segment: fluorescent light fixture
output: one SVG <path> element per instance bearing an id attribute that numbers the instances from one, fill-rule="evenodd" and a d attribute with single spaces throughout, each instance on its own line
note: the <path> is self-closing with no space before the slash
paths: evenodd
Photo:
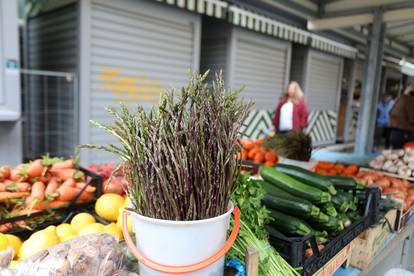
<path id="1" fill-rule="evenodd" d="M 401 67 L 401 69 L 400 69 L 402 73 L 410 76 L 414 76 L 414 64 L 411 63 L 406 61 L 405 59 L 401 59 L 399 63 L 399 64 Z"/>

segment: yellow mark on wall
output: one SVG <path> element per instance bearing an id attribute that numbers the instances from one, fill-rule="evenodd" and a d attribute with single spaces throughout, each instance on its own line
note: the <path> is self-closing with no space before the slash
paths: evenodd
<path id="1" fill-rule="evenodd" d="M 99 78 L 102 82 L 101 89 L 107 91 L 112 91 L 114 94 L 117 101 L 122 101 L 127 102 L 132 100 L 135 101 L 139 101 L 156 102 L 159 98 L 162 89 L 160 83 L 160 81 L 147 79 L 145 76 L 125 76 L 121 74 L 121 68 L 114 68 L 104 67 L 100 73 Z"/>

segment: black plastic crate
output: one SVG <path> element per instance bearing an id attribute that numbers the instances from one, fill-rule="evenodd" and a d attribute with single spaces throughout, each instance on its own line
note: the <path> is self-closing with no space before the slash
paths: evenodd
<path id="1" fill-rule="evenodd" d="M 360 210 L 362 218 L 355 222 L 345 229 L 338 235 L 330 240 L 325 246 L 323 250 L 319 251 L 317 245 L 315 237 L 312 235 L 305 237 L 288 237 L 270 236 L 269 240 L 281 256 L 287 260 L 292 267 L 302 267 L 301 275 L 311 275 L 319 269 L 335 256 L 348 244 L 367 228 L 372 225 L 378 222 L 380 216 L 379 209 L 380 193 L 379 188 L 365 188 L 365 196 L 364 200 L 360 201 Z M 312 249 L 312 256 L 306 257 L 305 251 L 309 242 Z"/>
<path id="2" fill-rule="evenodd" d="M 68 206 L 54 209 L 37 212 L 27 215 L 16 216 L 9 218 L 0 220 L 0 225 L 33 219 L 42 216 L 51 215 L 52 218 L 42 223 L 37 224 L 36 227 L 31 229 L 30 232 L 32 232 L 36 229 L 41 229 L 46 227 L 50 225 L 55 225 L 60 223 L 66 218 L 68 214 L 74 210 L 81 209 L 89 209 L 94 206 L 96 199 L 100 197 L 102 193 L 102 183 L 103 179 L 102 176 L 96 174 L 90 171 L 83 168 L 78 169 L 85 173 L 86 181 L 86 185 L 73 199 Z M 94 198 L 90 201 L 85 203 L 76 203 L 77 199 L 80 195 L 89 185 L 96 187 L 95 194 Z M 14 228 L 7 232 L 11 234 L 24 235 L 29 229 L 22 228 Z"/>

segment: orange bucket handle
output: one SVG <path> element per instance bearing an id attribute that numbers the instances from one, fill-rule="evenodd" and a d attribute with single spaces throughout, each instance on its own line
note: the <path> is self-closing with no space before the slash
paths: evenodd
<path id="1" fill-rule="evenodd" d="M 182 274 L 194 272 L 205 268 L 211 265 L 223 257 L 232 246 L 237 237 L 239 231 L 240 225 L 240 211 L 236 206 L 233 210 L 234 218 L 234 226 L 232 231 L 228 239 L 222 248 L 216 253 L 212 256 L 202 261 L 195 263 L 191 265 L 181 266 L 175 266 L 163 265 L 156 262 L 146 257 L 141 253 L 138 250 L 132 239 L 129 234 L 127 225 L 128 213 L 125 209 L 123 212 L 122 217 L 122 228 L 125 241 L 128 247 L 131 251 L 135 258 L 137 258 L 140 263 L 154 270 L 162 273 L 173 274 Z"/>

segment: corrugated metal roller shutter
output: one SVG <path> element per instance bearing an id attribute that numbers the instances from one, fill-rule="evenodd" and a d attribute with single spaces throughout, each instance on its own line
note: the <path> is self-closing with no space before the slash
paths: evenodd
<path id="1" fill-rule="evenodd" d="M 311 110 L 337 110 L 342 77 L 343 63 L 343 59 L 338 57 L 331 56 L 324 54 L 311 51 L 309 52 L 308 69 L 307 67 L 308 73 L 306 78 L 305 97 Z"/>
<path id="2" fill-rule="evenodd" d="M 118 106 L 119 101 L 125 102 L 132 106 L 140 104 L 148 109 L 157 102 L 161 91 L 172 86 L 179 89 L 187 82 L 189 67 L 198 70 L 199 62 L 200 16 L 189 12 L 151 2 L 126 0 L 116 1 L 93 1 L 91 9 L 91 67 L 90 119 L 105 123 L 113 121 L 104 108 L 108 106 Z M 111 136 L 93 126 L 89 131 L 89 142 L 96 144 L 104 144 L 113 141 Z M 98 161 L 113 160 L 113 156 L 100 152 L 93 151 L 90 156 L 91 161 Z"/>
<path id="3" fill-rule="evenodd" d="M 228 25 L 223 22 L 217 20 L 213 20 L 208 18 L 203 18 L 203 23 L 201 47 L 200 68 L 201 72 L 205 72 L 207 70 L 211 70 L 210 71 L 207 81 L 211 82 L 215 79 L 215 75 L 221 71 L 223 73 L 225 81 L 228 81 L 226 69 L 227 71 L 228 54 L 229 50 L 231 29 Z"/>
<path id="4" fill-rule="evenodd" d="M 255 103 L 255 109 L 273 110 L 282 94 L 289 77 L 291 43 L 283 42 L 276 39 L 257 34 L 247 31 L 236 29 L 234 33 L 234 58 L 232 62 L 231 76 L 233 87 L 237 88 L 244 85 L 245 87 L 242 95 L 246 98 L 253 100 Z"/>
<path id="5" fill-rule="evenodd" d="M 75 112 L 75 103 L 77 88 L 73 80 L 65 77 L 34 75 L 24 75 L 25 109 L 27 120 L 27 127 L 25 128 L 28 138 L 26 158 L 35 158 L 47 152 L 52 155 L 67 156 L 73 155 L 74 148 L 77 144 L 76 136 L 78 133 Z M 76 73 L 78 66 L 78 5 L 74 3 L 46 13 L 40 14 L 28 20 L 28 43 L 26 51 L 28 64 L 26 66 L 30 69 Z"/>

